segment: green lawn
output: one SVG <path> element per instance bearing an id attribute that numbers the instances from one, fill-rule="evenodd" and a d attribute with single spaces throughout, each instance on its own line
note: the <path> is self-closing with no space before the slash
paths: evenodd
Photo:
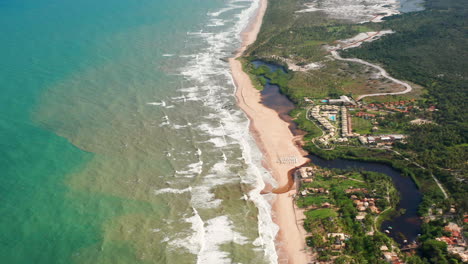
<path id="1" fill-rule="evenodd" d="M 371 133 L 372 125 L 370 120 L 367 120 L 363 118 L 357 117 L 352 117 L 352 127 L 353 131 L 362 135 L 369 134 Z"/>
<path id="2" fill-rule="evenodd" d="M 327 178 L 326 178 L 322 180 L 315 178 L 314 182 L 305 184 L 306 188 L 310 187 L 311 188 L 322 188 L 329 189 L 344 190 L 352 186 L 358 188 L 363 187 L 367 187 L 365 183 L 360 182 L 349 179 Z"/>
<path id="3" fill-rule="evenodd" d="M 313 210 L 305 212 L 306 217 L 308 217 L 314 219 L 322 219 L 330 217 L 336 217 L 339 215 L 332 209 L 315 209 L 317 210 Z"/>
<path id="4" fill-rule="evenodd" d="M 330 203 L 332 201 L 326 196 L 322 196 L 307 195 L 309 196 L 301 197 L 297 200 L 297 205 L 302 208 L 304 207 L 313 206 L 311 205 L 320 206 L 324 203 L 326 202 Z"/>
<path id="5" fill-rule="evenodd" d="M 290 117 L 294 118 L 294 122 L 298 124 L 299 128 L 307 132 L 309 137 L 312 138 L 317 137 L 322 135 L 322 130 L 317 127 L 314 123 L 306 118 L 306 109 L 301 108 L 300 110 L 299 108 L 294 110 L 290 113 Z"/>

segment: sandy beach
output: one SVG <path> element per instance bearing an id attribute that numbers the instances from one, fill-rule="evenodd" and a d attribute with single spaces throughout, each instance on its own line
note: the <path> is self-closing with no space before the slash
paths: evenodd
<path id="1" fill-rule="evenodd" d="M 305 153 L 298 148 L 295 143 L 297 139 L 291 132 L 287 123 L 280 118 L 277 112 L 261 104 L 261 97 L 260 92 L 253 86 L 249 77 L 242 69 L 242 65 L 236 58 L 242 55 L 248 45 L 254 42 L 262 24 L 262 20 L 267 6 L 267 0 L 262 0 L 256 15 L 253 17 L 250 25 L 242 34 L 243 43 L 235 58 L 231 58 L 229 61 L 233 77 L 237 88 L 236 95 L 240 108 L 246 113 L 251 122 L 251 131 L 264 155 L 264 165 L 272 174 L 280 186 L 284 186 L 288 184 L 288 171 L 297 166 L 306 162 L 308 160 L 303 157 Z M 278 263 L 288 263 L 298 264 L 307 263 L 310 258 L 305 251 L 305 238 L 306 232 L 303 228 L 301 222 L 303 218 L 303 212 L 295 209 L 294 202 L 292 196 L 296 191 L 290 191 L 279 195 L 278 193 L 273 205 L 273 219 L 280 229 L 276 242 L 279 259 Z M 279 162 L 281 158 L 286 159 L 297 159 L 295 164 L 287 164 Z"/>

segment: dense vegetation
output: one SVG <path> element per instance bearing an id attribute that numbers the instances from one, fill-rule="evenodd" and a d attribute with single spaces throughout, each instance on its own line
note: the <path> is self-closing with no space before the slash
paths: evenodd
<path id="1" fill-rule="evenodd" d="M 382 260 L 380 247 L 384 245 L 392 247 L 391 238 L 377 231 L 371 236 L 368 232 L 375 229 L 374 219 L 380 215 L 368 211 L 364 220 L 357 221 L 358 210 L 350 197 L 354 195 L 361 199 L 368 197 L 376 198 L 376 206 L 382 210 L 395 207 L 399 200 L 399 195 L 392 183 L 391 178 L 384 174 L 372 172 L 333 169 L 332 171 L 325 170 L 317 172 L 312 183 L 303 184 L 301 189 L 310 188 L 325 188 L 330 193 L 311 194 L 298 198 L 297 202 L 298 206 L 313 209 L 305 213 L 304 228 L 312 234 L 307 239 L 307 244 L 315 250 L 319 260 L 330 260 L 333 256 L 342 255 L 334 259 L 334 263 L 387 263 Z M 335 239 L 327 239 L 327 233 L 343 232 L 351 237 L 346 240 L 346 246 L 341 252 L 331 249 Z M 370 193 L 361 192 L 348 194 L 344 191 L 350 187 L 359 188 L 366 188 Z M 330 203 L 332 208 L 320 208 L 323 203 Z"/>
<path id="2" fill-rule="evenodd" d="M 295 102 L 300 103 L 304 97 L 320 97 L 335 96 L 351 92 L 365 82 L 365 77 L 361 74 L 355 74 L 362 72 L 362 67 L 358 65 L 350 65 L 336 61 L 326 59 L 328 52 L 323 48 L 323 44 L 329 44 L 339 39 L 349 38 L 361 32 L 370 31 L 379 27 L 373 24 L 363 25 L 354 25 L 337 20 L 327 18 L 325 14 L 317 12 L 298 15 L 293 12 L 303 8 L 304 0 L 270 0 L 261 30 L 255 43 L 249 47 L 246 53 L 248 60 L 262 59 L 285 65 L 285 58 L 298 65 L 303 65 L 313 62 L 319 62 L 325 66 L 316 72 L 289 72 L 289 81 L 281 86 L 281 91 Z M 351 71 L 355 73 L 349 75 Z"/>
<path id="3" fill-rule="evenodd" d="M 421 85 L 429 90 L 422 102 L 422 106 L 435 105 L 438 110 L 432 116 L 437 125 L 432 124 L 408 127 L 406 131 L 410 136 L 407 145 L 400 145 L 401 149 L 413 154 L 414 159 L 419 163 L 428 168 L 442 181 L 464 211 L 468 209 L 468 201 L 465 197 L 468 193 L 467 175 L 468 171 L 466 160 L 468 160 L 468 129 L 466 105 L 466 99 L 468 95 L 468 29 L 465 24 L 468 16 L 468 7 L 464 1 L 451 0 L 453 1 L 428 0 L 425 11 L 390 17 L 382 26 L 393 29 L 396 33 L 389 35 L 378 41 L 366 44 L 359 48 L 346 50 L 342 55 L 378 62 L 384 65 L 392 75 L 398 78 L 408 80 Z"/>
<path id="4" fill-rule="evenodd" d="M 301 0 L 270 0 L 261 31 L 256 42 L 248 50 L 244 66 L 251 67 L 248 71 L 260 87 L 268 78 L 278 84 L 283 92 L 299 106 L 291 114 L 300 127 L 308 133 L 304 138 L 306 150 L 328 159 L 341 158 L 383 162 L 390 164 L 412 178 L 424 194 L 419 213 L 425 216 L 434 205 L 447 211 L 452 203 L 457 202 L 457 214 L 468 211 L 468 201 L 465 197 L 468 193 L 468 128 L 466 107 L 468 72 L 468 28 L 465 23 L 468 16 L 466 0 L 426 0 L 424 11 L 404 14 L 387 18 L 385 22 L 353 25 L 348 22 L 328 18 L 321 12 L 307 13 L 299 15 L 294 13 L 305 2 Z M 341 53 L 345 57 L 357 57 L 383 65 L 392 76 L 425 87 L 424 95 L 410 95 L 419 100 L 411 113 L 388 115 L 378 123 L 382 131 L 397 131 L 408 135 L 406 144 L 397 144 L 393 147 L 402 155 L 385 150 L 351 146 L 337 146 L 333 151 L 326 151 L 318 148 L 310 142 L 310 138 L 318 135 L 322 132 L 305 118 L 304 97 L 319 98 L 344 94 L 355 95 L 367 80 L 363 66 L 325 59 L 328 54 L 322 46 L 337 40 L 351 37 L 360 32 L 392 28 L 396 32 L 381 39 Z M 419 256 L 409 257 L 406 263 L 460 263 L 458 259 L 448 255 L 446 244 L 434 239 L 442 234 L 442 222 L 424 223 Z M 357 232 L 348 253 L 370 263 L 380 263 L 375 246 L 377 237 L 361 236 L 358 226 L 349 225 L 351 232 Z M 273 73 L 260 69 L 254 70 L 248 63 L 257 58 L 284 65 L 291 62 L 297 65 L 303 65 L 313 62 L 321 62 L 324 66 L 318 70 L 301 72 Z M 344 217 L 341 224 L 346 231 L 346 214 L 353 215 L 351 208 L 346 205 L 346 197 L 316 197 L 299 200 L 298 204 L 305 207 L 312 204 L 341 200 L 340 208 L 350 208 L 340 210 L 340 216 Z M 333 226 L 337 223 L 329 220 L 333 218 L 329 209 L 317 212 L 315 225 L 306 226 L 310 231 Z M 436 176 L 444 185 L 450 197 L 446 200 L 431 176 Z M 420 117 L 434 122 L 422 125 L 412 125 L 408 122 Z M 369 123 L 363 122 L 354 128 L 361 131 L 369 131 Z M 315 235 L 309 238 L 308 245 L 324 242 Z M 346 257 L 339 257 L 335 263 L 350 263 Z M 387 96 L 389 101 L 406 100 Z M 428 111 L 429 106 L 435 106 L 436 111 Z M 381 100 L 383 98 L 373 98 L 365 100 Z"/>

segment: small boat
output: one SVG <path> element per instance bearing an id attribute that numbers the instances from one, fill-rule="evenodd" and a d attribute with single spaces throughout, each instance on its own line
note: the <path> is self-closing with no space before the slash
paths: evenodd
<path id="1" fill-rule="evenodd" d="M 389 234 L 391 232 L 389 230 L 385 230 L 385 233 Z"/>

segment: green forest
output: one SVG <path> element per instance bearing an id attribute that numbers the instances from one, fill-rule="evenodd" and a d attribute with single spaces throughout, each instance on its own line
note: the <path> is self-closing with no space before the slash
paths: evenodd
<path id="1" fill-rule="evenodd" d="M 396 32 L 374 42 L 365 44 L 358 48 L 346 50 L 342 56 L 355 57 L 383 64 L 392 76 L 419 84 L 425 87 L 428 91 L 421 103 L 426 106 L 434 105 L 438 109 L 433 116 L 436 124 L 409 127 L 406 131 L 410 136 L 407 144 L 399 146 L 402 150 L 406 150 L 416 154 L 417 162 L 430 169 L 443 183 L 464 210 L 468 210 L 468 201 L 465 197 L 468 193 L 468 184 L 464 181 L 468 180 L 468 146 L 467 141 L 468 135 L 467 110 L 468 87 L 467 83 L 468 73 L 468 29 L 466 25 L 468 14 L 468 6 L 465 1 L 455 0 L 450 1 L 428 0 L 425 11 L 412 13 L 390 17 L 381 27 L 390 28 Z"/>
<path id="2" fill-rule="evenodd" d="M 347 21 L 329 18 L 322 12 L 295 14 L 304 4 L 304 0 L 270 0 L 261 30 L 255 43 L 249 47 L 243 59 L 244 66 L 259 89 L 266 82 L 266 78 L 279 85 L 283 93 L 296 103 L 297 109 L 290 113 L 300 127 L 308 133 L 304 138 L 306 150 L 327 159 L 341 158 L 388 163 L 415 181 L 424 196 L 418 212 L 425 217 L 433 206 L 448 210 L 452 204 L 456 204 L 459 217 L 468 210 L 468 141 L 467 105 L 468 91 L 468 5 L 466 0 L 425 0 L 425 10 L 388 17 L 381 23 L 351 24 Z M 324 46 L 333 44 L 336 40 L 350 38 L 361 32 L 383 30 L 390 29 L 395 32 L 373 42 L 364 44 L 359 47 L 339 52 L 344 57 L 358 58 L 382 65 L 394 77 L 418 85 L 425 91 L 416 97 L 417 112 L 389 115 L 377 124 L 383 129 L 400 132 L 408 136 L 405 143 L 397 143 L 392 147 L 402 155 L 379 149 L 351 146 L 338 146 L 332 151 L 323 150 L 310 143 L 311 138 L 320 134 L 320 130 L 305 118 L 304 97 L 316 98 L 333 97 L 344 94 L 353 95 L 344 92 L 363 84 L 367 78 L 361 66 L 327 59 L 328 53 Z M 433 221 L 423 224 L 418 255 L 406 258 L 406 263 L 461 263 L 459 259 L 447 254 L 447 244 L 434 239 L 445 234 L 441 222 Z M 300 65 L 321 61 L 324 67 L 314 71 L 269 72 L 266 68 L 253 69 L 250 62 L 258 59 L 286 66 L 286 59 Z M 379 263 L 380 259 L 373 259 L 376 253 L 369 237 L 359 237 L 347 250 L 350 255 L 362 253 L 362 258 L 372 263 Z M 307 197 L 297 203 L 301 206 L 330 201 L 321 197 Z M 445 199 L 432 177 L 433 175 L 442 182 L 450 198 Z M 422 125 L 410 125 L 409 121 L 421 117 L 432 121 Z M 313 244 L 320 240 L 309 238 L 308 243 Z M 329 211 L 319 211 L 318 217 Z M 326 226 L 326 220 L 320 219 L 322 225 Z M 436 110 L 427 111 L 431 107 Z"/>

